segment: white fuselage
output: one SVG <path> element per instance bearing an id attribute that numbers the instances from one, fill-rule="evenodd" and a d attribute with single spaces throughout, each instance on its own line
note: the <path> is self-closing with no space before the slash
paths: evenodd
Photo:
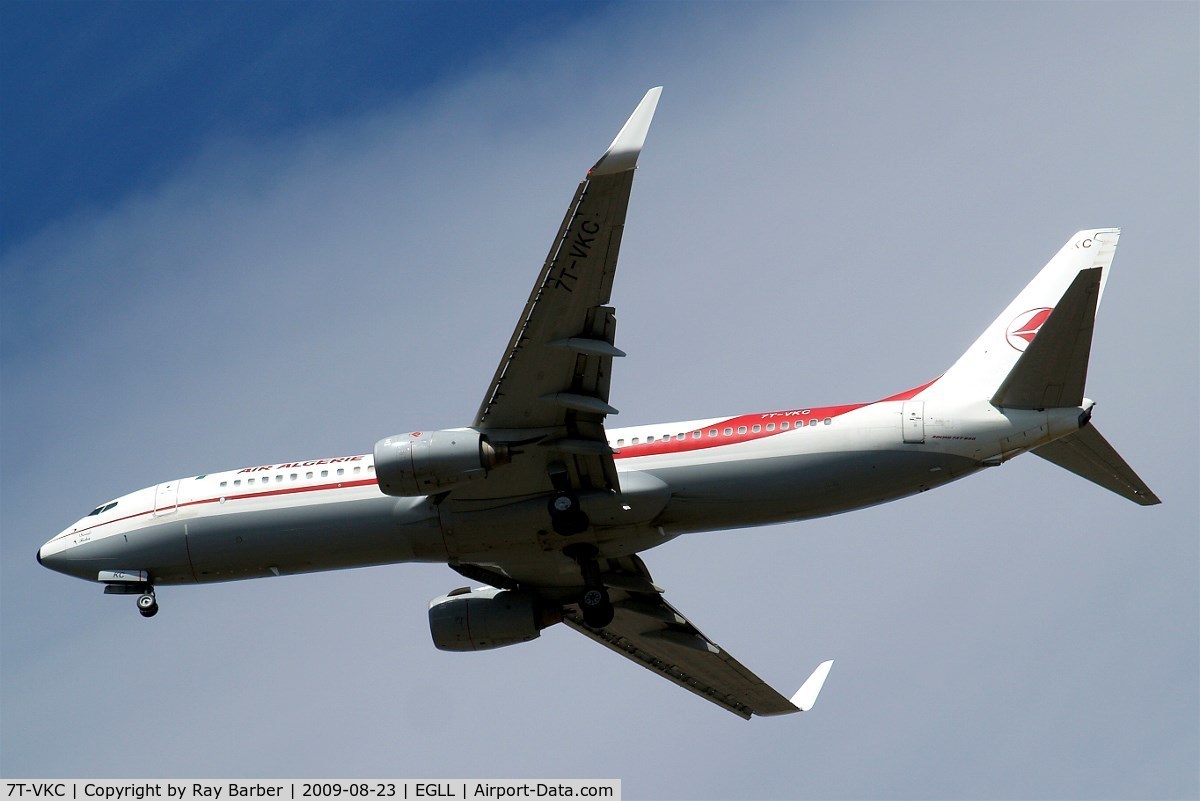
<path id="1" fill-rule="evenodd" d="M 924 491 L 1078 430 L 1080 409 L 1000 410 L 985 401 L 950 404 L 943 398 L 923 400 L 927 386 L 875 403 L 813 408 L 614 429 L 608 431 L 621 481 L 621 493 L 596 493 L 580 498 L 594 526 L 590 538 L 607 557 L 637 553 L 686 532 L 752 526 L 836 514 Z M 39 549 L 39 562 L 58 571 L 96 581 L 102 571 L 144 571 L 155 585 L 196 583 L 413 561 L 485 564 L 502 561 L 517 574 L 524 554 L 544 564 L 547 555 L 545 497 L 478 499 L 449 511 L 432 496 L 394 498 L 379 491 L 371 455 L 265 465 L 180 479 L 121 496 L 64 530 Z M 564 584 L 578 579 L 573 563 L 563 559 Z"/>

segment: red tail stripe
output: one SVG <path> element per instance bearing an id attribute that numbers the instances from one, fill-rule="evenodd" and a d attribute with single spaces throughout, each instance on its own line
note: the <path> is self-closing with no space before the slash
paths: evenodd
<path id="1" fill-rule="evenodd" d="M 731 445 L 782 434 L 827 418 L 833 418 L 873 404 L 853 404 L 744 415 L 683 432 L 675 431 L 653 442 L 641 442 L 635 445 L 617 445 L 616 459 L 679 453 Z M 909 400 L 936 382 L 936 378 L 920 386 L 889 397 L 875 403 Z M 788 422 L 788 429 L 780 428 L 783 422 Z M 733 429 L 729 436 L 723 433 L 725 429 Z M 768 424 L 774 424 L 774 430 L 767 430 Z M 739 428 L 745 428 L 745 433 L 738 433 Z M 752 430 L 757 424 L 759 431 Z"/>

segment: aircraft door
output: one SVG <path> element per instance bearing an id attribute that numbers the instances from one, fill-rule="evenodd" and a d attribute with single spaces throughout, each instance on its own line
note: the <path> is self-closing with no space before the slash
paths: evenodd
<path id="1" fill-rule="evenodd" d="M 909 444 L 921 444 L 925 442 L 924 421 L 924 401 L 905 401 L 902 405 L 902 420 L 903 442 Z"/>
<path id="2" fill-rule="evenodd" d="M 176 511 L 178 503 L 178 497 L 179 481 L 173 481 L 158 485 L 155 491 L 154 516 L 159 517 L 171 514 Z"/>

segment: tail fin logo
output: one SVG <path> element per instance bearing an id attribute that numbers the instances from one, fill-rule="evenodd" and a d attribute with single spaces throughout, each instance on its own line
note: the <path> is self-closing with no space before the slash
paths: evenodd
<path id="1" fill-rule="evenodd" d="M 1011 347 L 1018 351 L 1024 351 L 1033 340 L 1052 312 L 1052 308 L 1042 307 L 1023 312 L 1015 317 L 1006 329 L 1006 338 Z"/>

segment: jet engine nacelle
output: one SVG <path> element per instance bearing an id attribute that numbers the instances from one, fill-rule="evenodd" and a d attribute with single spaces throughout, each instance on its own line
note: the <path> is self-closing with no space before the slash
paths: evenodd
<path id="1" fill-rule="evenodd" d="M 405 497 L 432 494 L 469 480 L 484 477 L 489 469 L 508 461 L 507 450 L 502 446 L 494 448 L 480 432 L 469 429 L 456 429 L 394 435 L 381 440 L 374 446 L 374 462 L 380 490 L 387 495 Z"/>
<path id="2" fill-rule="evenodd" d="M 464 588 L 431 600 L 429 608 L 429 621 L 432 638 L 437 649 L 449 651 L 467 651 L 491 649 L 533 640 L 540 636 L 541 629 L 561 619 L 561 613 L 556 615 L 544 607 L 534 595 L 516 590 L 503 590 L 492 587 L 484 587 L 473 590 Z"/>

